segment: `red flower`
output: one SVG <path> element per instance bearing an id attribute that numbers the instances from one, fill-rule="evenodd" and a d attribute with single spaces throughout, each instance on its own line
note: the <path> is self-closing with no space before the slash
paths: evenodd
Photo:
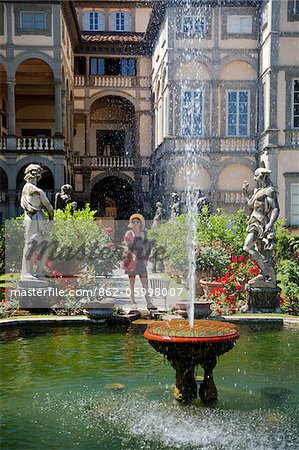
<path id="1" fill-rule="evenodd" d="M 109 242 L 108 244 L 107 242 L 107 247 L 110 248 L 114 248 L 115 246 L 113 242 Z"/>
<path id="2" fill-rule="evenodd" d="M 239 261 L 243 261 L 245 258 L 245 256 L 244 255 L 240 255 L 239 257 Z"/>
<path id="3" fill-rule="evenodd" d="M 243 287 L 239 284 L 236 285 L 236 290 L 240 291 L 242 288 Z"/>
<path id="4" fill-rule="evenodd" d="M 104 228 L 104 232 L 107 234 L 112 234 L 113 233 L 113 229 L 110 227 L 106 227 L 108 228 Z"/>
<path id="5" fill-rule="evenodd" d="M 232 256 L 232 262 L 235 263 L 237 262 L 237 257 L 236 256 Z"/>
<path id="6" fill-rule="evenodd" d="M 58 272 L 56 273 L 57 277 L 61 277 L 62 275 L 62 273 L 60 272 Z"/>
<path id="7" fill-rule="evenodd" d="M 231 269 L 231 265 L 228 265 L 227 268 L 230 269 Z"/>
<path id="8" fill-rule="evenodd" d="M 8 301 L 5 299 L 3 299 L 2 302 L 5 303 Z"/>
<path id="9" fill-rule="evenodd" d="M 125 236 L 124 239 L 124 241 L 128 242 L 129 241 L 132 239 L 128 236 Z"/>
<path id="10" fill-rule="evenodd" d="M 51 269 L 53 265 L 51 261 L 48 261 L 47 264 L 48 268 L 50 268 Z"/>

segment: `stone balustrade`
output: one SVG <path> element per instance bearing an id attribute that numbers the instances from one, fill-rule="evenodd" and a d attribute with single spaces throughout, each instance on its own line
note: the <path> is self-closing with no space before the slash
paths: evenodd
<path id="1" fill-rule="evenodd" d="M 134 159 L 129 157 L 113 156 L 100 156 L 96 157 L 92 157 L 91 166 L 92 168 L 96 167 L 103 168 L 126 169 L 133 168 L 134 166 Z"/>
<path id="2" fill-rule="evenodd" d="M 5 151 L 7 147 L 7 141 L 6 137 L 0 137 L 0 151 Z"/>
<path id="3" fill-rule="evenodd" d="M 223 203 L 246 203 L 246 199 L 242 191 L 221 191 L 220 194 L 220 201 Z"/>
<path id="4" fill-rule="evenodd" d="M 73 157 L 73 165 L 76 167 L 81 167 L 83 164 L 83 157 L 81 156 L 75 156 L 77 157 Z"/>
<path id="5" fill-rule="evenodd" d="M 132 87 L 136 85 L 136 81 L 135 77 L 117 76 L 92 76 L 88 77 L 79 75 L 76 75 L 75 78 L 74 83 L 76 87 L 83 87 L 87 85 L 97 87 L 117 87 L 128 88 Z"/>
<path id="6" fill-rule="evenodd" d="M 50 150 L 54 150 L 54 140 L 53 138 L 45 137 L 18 137 L 16 141 L 16 147 L 18 151 L 25 150 L 43 150 L 45 151 Z"/>
<path id="7" fill-rule="evenodd" d="M 235 138 L 229 137 L 231 138 L 221 138 L 220 143 L 220 147 L 221 151 L 226 152 L 242 152 L 255 153 L 257 150 L 256 144 L 256 140 L 253 138 Z"/>

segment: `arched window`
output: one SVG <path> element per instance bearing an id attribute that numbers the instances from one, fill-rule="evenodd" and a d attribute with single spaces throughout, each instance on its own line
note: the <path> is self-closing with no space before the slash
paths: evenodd
<path id="1" fill-rule="evenodd" d="M 84 25 L 83 27 L 84 31 L 104 31 L 104 15 L 102 12 L 94 11 L 89 11 L 84 13 Z"/>
<path id="2" fill-rule="evenodd" d="M 131 31 L 132 26 L 131 23 L 131 16 L 129 13 L 125 12 L 116 12 L 111 14 L 111 31 Z"/>

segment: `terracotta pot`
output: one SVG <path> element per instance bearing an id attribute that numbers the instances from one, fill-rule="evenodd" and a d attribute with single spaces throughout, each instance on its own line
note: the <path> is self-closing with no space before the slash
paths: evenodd
<path id="1" fill-rule="evenodd" d="M 200 282 L 202 286 L 204 293 L 206 299 L 207 299 L 211 291 L 217 288 L 222 288 L 223 286 L 221 282 L 214 281 L 210 281 L 203 279 L 201 279 Z"/>

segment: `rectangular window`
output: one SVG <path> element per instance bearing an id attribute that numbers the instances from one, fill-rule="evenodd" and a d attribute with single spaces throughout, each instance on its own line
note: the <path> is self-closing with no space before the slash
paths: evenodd
<path id="1" fill-rule="evenodd" d="M 227 33 L 230 34 L 251 34 L 252 32 L 252 16 L 246 15 L 248 16 L 234 15 L 228 15 L 227 18 Z"/>
<path id="2" fill-rule="evenodd" d="M 293 124 L 293 128 L 299 128 L 299 79 L 297 79 L 293 80 Z"/>
<path id="3" fill-rule="evenodd" d="M 136 76 L 136 60 L 131 58 L 90 58 L 90 75 L 96 76 L 94 75 L 102 76 L 106 75 L 113 76 Z"/>
<path id="4" fill-rule="evenodd" d="M 121 32 L 125 31 L 131 31 L 132 26 L 131 25 L 131 14 L 127 12 L 116 12 L 111 14 L 111 31 L 117 31 Z"/>
<path id="5" fill-rule="evenodd" d="M 203 135 L 203 91 L 185 91 L 182 95 L 182 106 L 181 110 L 182 122 L 182 136 L 192 136 L 194 137 Z"/>
<path id="6" fill-rule="evenodd" d="M 291 226 L 298 226 L 299 224 L 299 184 L 297 183 L 292 183 L 291 186 Z"/>
<path id="7" fill-rule="evenodd" d="M 89 11 L 84 13 L 84 30 L 87 31 L 104 31 L 104 14 L 100 12 L 96 11 Z"/>
<path id="8" fill-rule="evenodd" d="M 238 136 L 242 137 L 248 136 L 249 132 L 249 128 L 248 124 L 249 120 L 249 91 L 229 91 L 227 98 L 227 136 Z"/>
<path id="9" fill-rule="evenodd" d="M 182 20 L 182 32 L 188 36 L 196 35 L 197 37 L 198 35 L 202 36 L 205 34 L 206 30 L 206 20 L 205 16 L 184 16 Z"/>
<path id="10" fill-rule="evenodd" d="M 21 29 L 24 30 L 45 30 L 46 28 L 46 14 L 43 12 L 28 12 L 22 11 L 21 14 Z"/>

